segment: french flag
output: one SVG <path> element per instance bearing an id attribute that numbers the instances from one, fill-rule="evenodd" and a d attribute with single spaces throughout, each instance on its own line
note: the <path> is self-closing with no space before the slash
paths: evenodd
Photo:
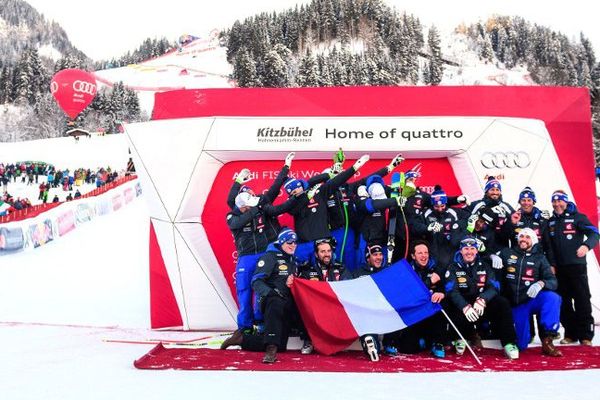
<path id="1" fill-rule="evenodd" d="M 291 289 L 306 328 L 317 351 L 322 354 L 330 355 L 347 348 L 358 338 L 365 334 L 383 334 L 403 329 L 424 319 L 441 310 L 441 306 L 431 302 L 431 294 L 424 284 L 406 260 L 401 260 L 377 273 L 351 280 L 335 282 L 325 282 L 295 279 Z"/>

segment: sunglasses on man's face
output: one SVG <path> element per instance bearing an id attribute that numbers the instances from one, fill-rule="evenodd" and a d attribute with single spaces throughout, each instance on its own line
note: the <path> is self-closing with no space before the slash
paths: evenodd
<path id="1" fill-rule="evenodd" d="M 297 241 L 293 240 L 289 241 L 284 242 L 289 245 L 296 245 L 297 243 Z"/>

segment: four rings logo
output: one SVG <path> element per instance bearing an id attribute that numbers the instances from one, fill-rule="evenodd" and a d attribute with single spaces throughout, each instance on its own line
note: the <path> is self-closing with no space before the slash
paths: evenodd
<path id="1" fill-rule="evenodd" d="M 521 151 L 516 152 L 509 151 L 505 152 L 484 152 L 480 161 L 483 167 L 487 169 L 517 168 L 522 169 L 527 168 L 531 164 L 531 160 L 527 152 Z"/>
<path id="2" fill-rule="evenodd" d="M 92 83 L 78 80 L 77 80 L 73 82 L 73 90 L 76 92 L 86 93 L 90 95 L 95 95 L 96 89 L 96 85 Z"/>

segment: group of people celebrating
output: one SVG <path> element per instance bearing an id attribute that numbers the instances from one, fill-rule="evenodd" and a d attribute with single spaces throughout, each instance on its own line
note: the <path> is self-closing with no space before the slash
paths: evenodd
<path id="1" fill-rule="evenodd" d="M 429 350 L 433 356 L 443 358 L 451 348 L 461 355 L 468 346 L 481 349 L 481 337 L 499 338 L 507 358 L 518 359 L 533 338 L 536 324 L 543 354 L 554 357 L 563 356 L 553 343 L 561 322 L 565 330 L 560 344 L 592 345 L 594 329 L 585 255 L 598 244 L 599 230 L 576 207 L 564 190 L 555 190 L 551 198 L 553 212 L 537 209 L 535 192 L 527 186 L 520 193 L 516 210 L 503 199 L 501 182 L 494 177 L 486 177 L 483 199 L 471 202 L 467 195 L 448 196 L 439 185 L 430 195 L 419 188 L 417 182 L 421 175 L 421 165 L 392 176 L 392 185 L 386 185 L 383 179 L 404 161 L 401 155 L 394 157 L 387 166 L 361 179 L 351 179 L 370 158 L 366 154 L 344 170 L 345 157 L 341 149 L 334 156 L 333 166 L 306 181 L 289 176 L 294 153 L 288 154 L 281 170 L 268 190 L 257 195 L 248 184 L 252 174 L 247 168 L 237 174 L 228 196 L 229 213 L 226 218 L 237 248 L 236 287 L 239 306 L 238 329 L 221 345 L 222 350 L 236 344 L 247 350 L 265 351 L 264 363 L 276 362 L 278 351 L 285 351 L 290 333 L 295 328 L 304 343 L 301 352 L 308 355 L 313 349 L 310 338 L 305 331 L 290 289 L 295 279 L 330 281 L 353 279 L 376 273 L 405 257 L 431 293 L 431 301 L 440 304 L 444 311 L 400 331 L 377 335 L 366 335 L 360 338 L 363 348 L 372 361 L 378 361 L 380 354 L 414 353 Z M 293 216 L 295 230 L 280 226 L 278 216 L 286 213 Z M 289 198 L 279 205 L 273 204 L 283 187 Z"/>

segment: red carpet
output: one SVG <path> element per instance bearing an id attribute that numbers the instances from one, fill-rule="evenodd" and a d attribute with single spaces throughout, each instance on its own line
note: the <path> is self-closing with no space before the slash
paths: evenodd
<path id="1" fill-rule="evenodd" d="M 392 358 L 384 356 L 378 363 L 370 362 L 360 351 L 346 351 L 333 356 L 311 355 L 301 355 L 298 350 L 278 354 L 278 362 L 270 365 L 261 363 L 263 354 L 238 350 L 191 349 L 179 348 L 167 349 L 159 343 L 153 350 L 134 362 L 134 366 L 139 369 L 221 370 L 266 371 L 342 372 L 444 372 L 467 371 L 529 371 L 595 369 L 600 368 L 600 347 L 560 346 L 565 357 L 555 358 L 542 355 L 539 347 L 532 348 L 522 353 L 519 360 L 511 361 L 505 358 L 500 350 L 485 349 L 477 353 L 483 365 L 479 366 L 473 357 L 466 352 L 462 357 L 451 354 L 444 359 L 437 359 L 426 353 L 415 355 L 403 355 Z"/>

